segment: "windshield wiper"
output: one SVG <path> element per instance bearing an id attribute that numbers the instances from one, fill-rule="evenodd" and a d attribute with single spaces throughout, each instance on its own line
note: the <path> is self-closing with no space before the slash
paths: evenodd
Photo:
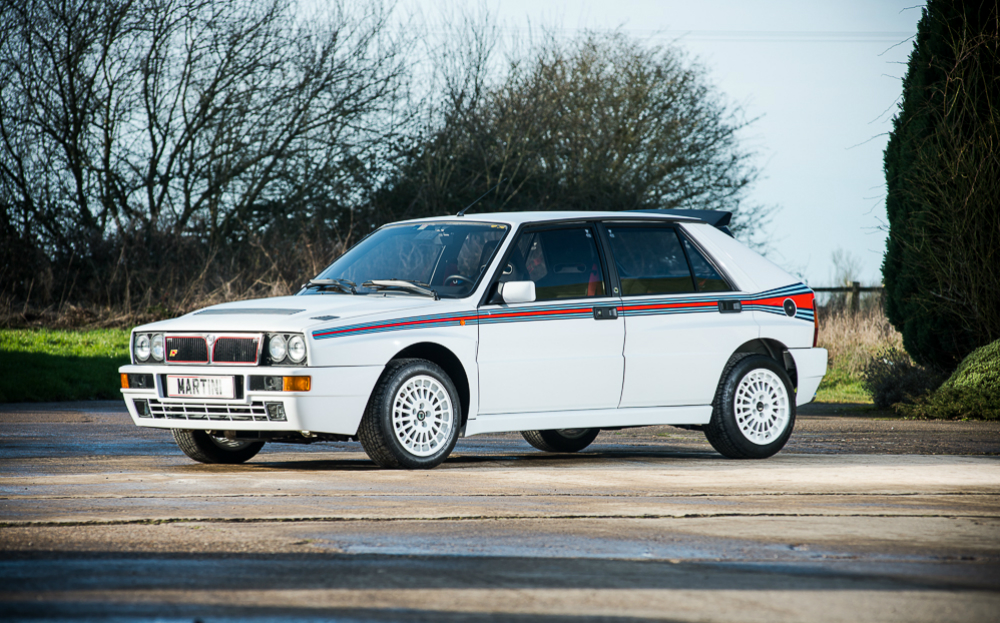
<path id="1" fill-rule="evenodd" d="M 377 289 L 398 289 L 434 298 L 434 300 L 439 300 L 440 297 L 436 291 L 422 285 L 418 282 L 398 279 L 371 280 L 363 282 L 361 286 Z"/>
<path id="2" fill-rule="evenodd" d="M 312 279 L 301 287 L 306 289 L 316 287 L 322 289 L 329 287 L 334 287 L 345 293 L 357 294 L 356 288 L 356 284 L 350 280 L 336 278 L 338 279 Z"/>

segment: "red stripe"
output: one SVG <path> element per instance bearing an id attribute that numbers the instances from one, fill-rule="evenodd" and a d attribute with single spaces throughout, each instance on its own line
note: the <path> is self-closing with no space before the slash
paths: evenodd
<path id="1" fill-rule="evenodd" d="M 418 325 L 423 324 L 449 322 L 458 322 L 461 320 L 469 320 L 476 319 L 478 316 L 464 316 L 462 317 L 432 319 L 427 319 L 377 325 L 342 329 L 333 331 L 329 331 L 317 334 L 317 337 L 360 331 L 366 331 L 386 328 Z"/>
<path id="2" fill-rule="evenodd" d="M 702 307 L 715 308 L 718 303 L 710 302 L 697 302 L 693 303 L 678 303 L 649 305 L 625 306 L 624 310 L 630 311 L 639 310 L 660 309 L 683 308 L 695 308 Z"/>
<path id="3" fill-rule="evenodd" d="M 509 312 L 501 314 L 490 314 L 488 318 L 498 318 L 503 319 L 521 317 L 553 315 L 572 313 L 585 313 L 589 314 L 593 311 L 591 307 L 586 308 L 551 310 L 526 311 L 522 312 Z"/>
<path id="4" fill-rule="evenodd" d="M 742 305 L 769 305 L 779 307 L 783 306 L 785 300 L 791 298 L 795 303 L 797 308 L 805 310 L 812 310 L 814 306 L 814 296 L 810 293 L 778 297 L 774 297 L 766 299 L 746 300 L 742 301 Z"/>

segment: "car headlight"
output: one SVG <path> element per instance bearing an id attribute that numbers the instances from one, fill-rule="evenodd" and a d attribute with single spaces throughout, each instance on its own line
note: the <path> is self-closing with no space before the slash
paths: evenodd
<path id="1" fill-rule="evenodd" d="M 304 338 L 300 335 L 295 335 L 290 338 L 287 344 L 288 356 L 291 361 L 295 363 L 300 363 L 305 359 L 306 353 L 306 347 Z"/>
<path id="2" fill-rule="evenodd" d="M 282 361 L 285 357 L 287 353 L 287 342 L 283 335 L 271 335 L 268 342 L 268 349 L 272 362 L 276 363 Z"/>
<path id="3" fill-rule="evenodd" d="M 149 359 L 151 352 L 150 339 L 148 334 L 140 334 L 136 336 L 135 343 L 135 356 L 137 361 L 143 362 Z"/>
<path id="4" fill-rule="evenodd" d="M 163 361 L 164 357 L 164 338 L 163 334 L 153 334 L 151 342 L 151 354 L 154 360 L 159 361 Z"/>

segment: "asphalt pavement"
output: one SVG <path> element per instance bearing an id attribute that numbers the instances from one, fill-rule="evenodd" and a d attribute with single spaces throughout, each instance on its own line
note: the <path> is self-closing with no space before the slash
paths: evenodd
<path id="1" fill-rule="evenodd" d="M 288 621 L 293 620 L 424 621 L 641 621 L 996 621 L 1000 610 L 1000 423 L 890 420 L 859 409 L 816 405 L 804 409 L 785 451 L 765 461 L 731 461 L 714 453 L 701 433 L 666 427 L 605 431 L 586 452 L 553 456 L 533 449 L 517 435 L 489 435 L 460 440 L 453 457 L 431 472 L 379 470 L 355 443 L 269 446 L 244 466 L 207 466 L 187 460 L 165 431 L 135 428 L 117 401 L 36 405 L 0 405 L 0 620 Z"/>

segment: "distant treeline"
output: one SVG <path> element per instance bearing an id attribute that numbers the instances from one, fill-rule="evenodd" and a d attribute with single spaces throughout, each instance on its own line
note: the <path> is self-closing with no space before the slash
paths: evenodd
<path id="1" fill-rule="evenodd" d="M 506 179 L 475 210 L 697 208 L 737 210 L 737 231 L 750 238 L 766 210 L 743 201 L 758 172 L 736 136 L 749 122 L 708 83 L 704 70 L 678 49 L 631 39 L 622 33 L 584 33 L 568 39 L 544 32 L 527 42 L 501 36 L 501 28 L 487 12 L 459 13 L 429 23 L 374 2 L 328 4 L 313 14 L 289 0 L 0 0 L 0 297 L 7 312 L 80 305 L 143 313 L 173 313 L 208 300 L 290 292 L 371 228 L 395 219 L 453 213 L 502 179 Z"/>

